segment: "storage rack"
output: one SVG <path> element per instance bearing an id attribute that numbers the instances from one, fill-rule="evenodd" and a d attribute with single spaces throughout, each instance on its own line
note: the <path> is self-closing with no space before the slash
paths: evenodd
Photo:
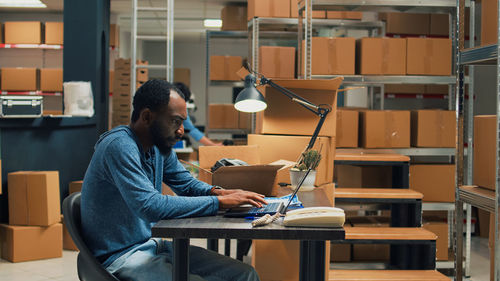
<path id="1" fill-rule="evenodd" d="M 489 257 L 494 259 L 494 280 L 500 280 L 500 248 L 498 244 L 499 227 L 498 218 L 500 196 L 499 192 L 498 173 L 499 167 L 498 163 L 499 155 L 499 141 L 500 91 L 499 85 L 500 81 L 499 43 L 491 45 L 476 47 L 474 42 L 475 34 L 474 24 L 475 20 L 475 1 L 470 1 L 470 25 L 469 34 L 472 39 L 469 43 L 471 49 L 466 49 L 464 45 L 464 27 L 463 23 L 465 6 L 467 5 L 466 0 L 456 0 L 457 10 L 455 16 L 459 19 L 456 24 L 456 43 L 458 51 L 456 63 L 457 85 L 456 107 L 457 117 L 457 142 L 456 159 L 457 163 L 456 178 L 456 210 L 465 203 L 495 213 L 495 242 L 494 257 Z M 469 98 L 465 105 L 464 80 L 464 67 L 469 66 L 469 75 L 473 78 L 474 70 L 474 65 L 495 65 L 497 78 L 495 98 L 497 123 L 496 132 L 495 191 L 487 190 L 472 186 L 473 153 L 472 149 L 467 151 L 467 158 L 464 164 L 464 141 L 467 140 L 467 147 L 473 147 L 473 98 Z M 463 238 L 460 234 L 463 230 L 463 213 L 457 211 L 455 225 L 457 234 L 454 241 L 456 255 L 455 262 L 455 280 L 461 281 L 463 277 L 463 269 L 461 261 L 463 257 Z M 469 96 L 475 94 L 470 92 L 472 87 L 469 87 Z M 497 35 L 500 31 L 497 25 Z"/>
<path id="2" fill-rule="evenodd" d="M 435 1 L 429 0 L 414 1 L 408 0 L 351 0 L 303 0 L 299 2 L 299 22 L 298 41 L 305 40 L 304 46 L 305 62 L 302 66 L 305 79 L 312 79 L 331 78 L 337 76 L 317 75 L 311 75 L 311 49 L 312 33 L 314 21 L 311 19 L 313 10 L 360 11 L 395 12 L 430 13 L 445 13 L 449 14 L 450 23 L 449 26 L 449 33 L 452 37 L 452 66 L 455 62 L 456 53 L 455 30 L 455 26 L 457 21 L 456 8 L 456 2 L 452 0 L 439 0 Z M 370 86 L 370 102 L 373 109 L 374 96 L 373 91 L 373 87 L 380 87 L 381 91 L 380 100 L 380 109 L 384 109 L 384 84 L 431 84 L 452 85 L 456 83 L 456 75 L 444 76 L 383 76 L 345 75 L 343 84 L 347 85 L 358 86 Z M 397 152 L 410 156 L 450 156 L 454 156 L 453 149 L 428 149 L 410 148 Z M 423 203 L 423 210 L 444 210 L 448 211 L 449 222 L 452 222 L 452 210 L 449 203 L 440 203 L 429 205 Z M 470 253 L 470 206 L 467 210 L 467 250 L 465 264 L 467 275 L 470 267 L 469 261 Z M 449 86 L 448 95 L 448 109 L 453 111 L 453 105 L 452 101 L 455 93 L 455 88 Z M 451 262 L 441 262 L 437 264 L 437 268 L 452 268 Z M 301 62 L 302 51 L 298 50 L 298 61 Z M 464 77 L 463 83 L 469 83 L 469 79 Z M 305 12 L 304 21 L 302 18 Z"/>

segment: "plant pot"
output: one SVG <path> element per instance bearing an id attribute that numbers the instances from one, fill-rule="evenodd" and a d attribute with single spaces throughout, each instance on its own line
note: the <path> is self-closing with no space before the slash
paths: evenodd
<path id="1" fill-rule="evenodd" d="M 302 191 L 309 191 L 315 189 L 314 185 L 316 176 L 316 172 L 315 170 L 311 170 L 304 181 L 304 182 L 300 188 L 299 192 Z M 307 171 L 303 171 L 292 169 L 290 169 L 290 174 L 291 186 L 292 190 L 295 190 L 296 186 L 299 184 L 301 179 L 303 178 Z"/>

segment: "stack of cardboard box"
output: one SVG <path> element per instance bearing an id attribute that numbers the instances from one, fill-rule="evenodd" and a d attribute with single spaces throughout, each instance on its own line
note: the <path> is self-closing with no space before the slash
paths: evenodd
<path id="1" fill-rule="evenodd" d="M 117 59 L 115 62 L 112 103 L 112 115 L 111 126 L 115 127 L 119 125 L 124 125 L 129 124 L 132 110 L 131 80 L 131 64 L 130 59 Z M 137 89 L 148 80 L 148 69 L 144 68 L 138 68 L 136 71 L 136 84 L 134 89 Z M 138 60 L 136 65 L 147 65 L 148 61 L 142 61 Z"/>
<path id="2" fill-rule="evenodd" d="M 2 246 L 2 258 L 13 262 L 17 262 L 49 258 L 62 257 L 62 226 L 60 222 L 60 213 L 59 176 L 58 171 L 21 171 L 8 174 L 9 225 L 4 224 L 0 225 L 0 238 Z"/>

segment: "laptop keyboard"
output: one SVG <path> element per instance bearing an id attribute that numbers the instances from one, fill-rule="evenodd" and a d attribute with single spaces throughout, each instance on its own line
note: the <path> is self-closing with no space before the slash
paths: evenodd
<path id="1" fill-rule="evenodd" d="M 262 213 L 266 213 L 277 212 L 281 202 L 273 202 L 268 204 L 264 207 L 259 208 L 255 207 L 249 210 L 248 212 L 251 213 L 258 213 L 256 214 Z"/>

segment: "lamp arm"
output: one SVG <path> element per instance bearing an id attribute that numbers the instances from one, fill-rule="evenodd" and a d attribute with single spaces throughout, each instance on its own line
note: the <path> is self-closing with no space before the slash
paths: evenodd
<path id="1" fill-rule="evenodd" d="M 306 150 L 309 149 L 310 149 L 313 147 L 316 140 L 327 116 L 330 111 L 330 109 L 326 108 L 319 108 L 318 110 L 318 114 L 320 117 L 320 119 L 317 125 L 309 143 Z"/>
<path id="2" fill-rule="evenodd" d="M 262 85 L 263 84 L 267 84 L 276 89 L 300 105 L 319 116 L 319 112 L 320 108 L 316 105 L 302 97 L 301 97 L 289 90 L 285 88 L 262 76 L 260 80 Z"/>

